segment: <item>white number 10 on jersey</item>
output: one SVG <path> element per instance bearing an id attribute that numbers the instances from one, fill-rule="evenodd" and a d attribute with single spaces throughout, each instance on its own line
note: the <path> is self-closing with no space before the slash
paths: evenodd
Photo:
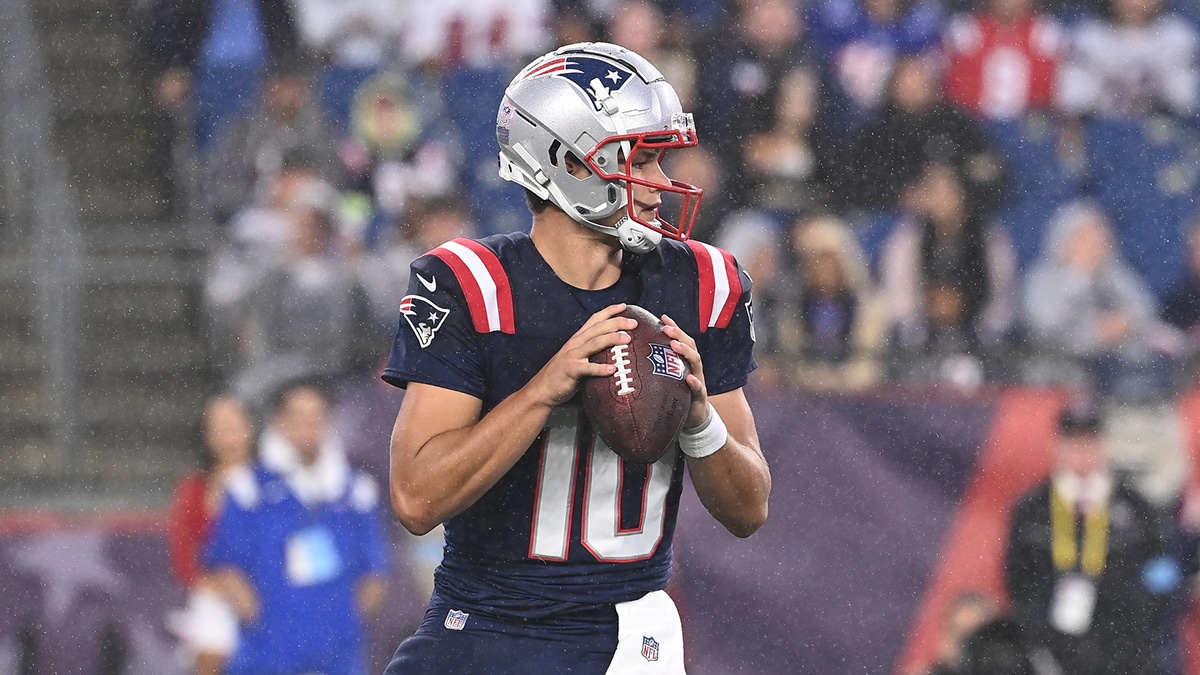
<path id="1" fill-rule="evenodd" d="M 572 510 L 576 490 L 583 489 L 582 544 L 600 562 L 629 562 L 643 560 L 653 555 L 664 534 L 665 504 L 670 485 L 677 453 L 668 451 L 657 463 L 645 467 L 645 488 L 638 528 L 621 529 L 621 496 L 623 489 L 639 489 L 641 485 L 623 485 L 623 460 L 592 434 L 585 438 L 581 428 L 581 412 L 577 406 L 562 406 L 554 410 L 541 437 L 543 443 L 529 557 L 555 561 L 566 561 L 571 539 Z M 580 461 L 588 462 L 583 486 L 576 485 L 577 468 Z"/>

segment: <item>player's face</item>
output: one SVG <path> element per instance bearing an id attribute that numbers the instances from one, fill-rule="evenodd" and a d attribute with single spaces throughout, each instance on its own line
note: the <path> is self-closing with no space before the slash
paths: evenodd
<path id="1" fill-rule="evenodd" d="M 670 187 L 670 180 L 666 175 L 661 165 L 663 153 L 662 149 L 641 148 L 627 164 L 627 172 L 633 177 L 657 186 Z M 652 223 L 658 220 L 659 209 L 662 204 L 661 188 L 633 183 L 632 196 L 629 212 L 639 219 Z M 611 219 L 615 223 L 624 214 L 619 214 Z"/>

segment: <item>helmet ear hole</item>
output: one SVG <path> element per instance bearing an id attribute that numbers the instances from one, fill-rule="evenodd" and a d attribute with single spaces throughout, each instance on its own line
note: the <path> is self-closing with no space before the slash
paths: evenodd
<path id="1" fill-rule="evenodd" d="M 578 158 L 574 153 L 568 151 L 563 154 L 563 162 L 567 173 L 576 179 L 582 181 L 586 180 L 592 176 L 592 172 L 583 161 Z"/>
<path id="2" fill-rule="evenodd" d="M 548 152 L 550 164 L 557 167 L 559 163 L 558 155 L 561 148 L 561 142 L 555 138 L 549 147 Z"/>
<path id="3" fill-rule="evenodd" d="M 619 196 L 617 188 L 615 185 L 609 184 L 607 187 L 607 199 L 610 204 L 614 204 L 618 202 Z"/>

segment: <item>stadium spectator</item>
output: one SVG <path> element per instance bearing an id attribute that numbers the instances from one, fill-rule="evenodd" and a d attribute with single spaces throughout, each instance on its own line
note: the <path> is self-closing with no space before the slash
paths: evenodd
<path id="1" fill-rule="evenodd" d="M 740 119 L 750 115 L 757 118 L 762 110 L 770 107 L 773 83 L 780 81 L 785 73 L 800 64 L 811 60 L 802 41 L 803 25 L 796 5 L 786 0 L 766 0 L 739 5 L 725 27 L 715 33 L 710 40 L 697 45 L 698 72 L 705 74 L 697 82 L 697 126 L 712 130 L 731 130 L 736 128 Z M 713 146 L 722 158 L 733 156 L 742 140 L 734 133 L 711 133 L 705 143 Z"/>
<path id="2" fill-rule="evenodd" d="M 733 195 L 744 198 L 747 205 L 780 214 L 792 215 L 805 211 L 832 208 L 829 185 L 836 184 L 840 158 L 835 153 L 843 144 L 827 129 L 819 115 L 819 84 L 817 75 L 812 69 L 800 66 L 783 73 L 778 81 L 771 84 L 763 98 L 763 107 L 745 110 L 735 118 L 732 130 L 741 141 L 734 149 L 732 174 L 740 180 L 730 187 Z"/>
<path id="3" fill-rule="evenodd" d="M 316 87 L 318 100 L 331 124 L 343 133 L 348 131 L 352 101 L 360 85 L 384 66 L 397 49 L 407 4 L 401 0 L 356 0 L 349 2 L 334 0 L 295 0 L 299 33 L 309 51 L 319 58 Z"/>
<path id="4" fill-rule="evenodd" d="M 263 188 L 255 192 L 253 200 L 241 208 L 229 222 L 224 231 L 227 239 L 251 257 L 265 263 L 276 261 L 285 253 L 294 234 L 292 209 L 320 203 L 323 198 L 331 205 L 339 198 L 326 181 L 324 173 L 313 155 L 303 148 L 295 148 L 287 151 L 282 158 L 279 171 L 266 178 Z"/>
<path id="5" fill-rule="evenodd" d="M 402 61 L 416 65 L 421 68 L 442 71 L 464 68 L 497 68 L 541 51 L 548 42 L 550 0 L 441 0 L 420 4 L 420 11 L 406 11 L 400 40 Z"/>
<path id="6" fill-rule="evenodd" d="M 1182 17 L 1166 8 L 1160 0 L 1111 0 L 1109 16 L 1085 18 L 1078 22 L 1068 35 L 1070 46 L 1060 72 L 1057 101 L 1062 110 L 1077 116 L 1095 115 L 1103 117 L 1135 119 L 1154 112 L 1189 118 L 1195 113 L 1200 95 L 1200 72 L 1197 62 L 1198 29 Z"/>
<path id="7" fill-rule="evenodd" d="M 252 111 L 233 121 L 220 137 L 206 167 L 205 192 L 209 214 L 219 223 L 226 223 L 230 217 L 269 186 L 282 167 L 284 157 L 294 152 L 304 152 L 325 178 L 335 176 L 337 169 L 336 143 L 338 139 L 311 98 L 309 76 L 301 64 L 287 64 L 274 69 L 264 84 L 260 104 Z"/>
<path id="8" fill-rule="evenodd" d="M 1187 336 L 1187 341 L 1193 351 L 1200 349 L 1200 216 L 1192 218 L 1188 227 L 1186 268 L 1175 282 L 1171 285 L 1166 294 L 1161 317 L 1166 323 L 1178 329 Z"/>
<path id="9" fill-rule="evenodd" d="M 851 204 L 866 209 L 891 209 L 896 207 L 901 188 L 923 173 L 927 164 L 934 160 L 949 161 L 961 167 L 971 203 L 983 213 L 988 213 L 998 205 L 1004 184 L 1003 164 L 979 123 L 943 100 L 935 59 L 926 55 L 900 57 L 893 70 L 886 104 L 879 119 L 866 127 L 853 144 L 850 167 L 846 183 Z"/>
<path id="10" fill-rule="evenodd" d="M 241 342 L 243 358 L 231 386 L 243 399 L 259 404 L 280 382 L 299 377 L 338 377 L 370 364 L 375 355 L 372 342 L 379 328 L 371 316 L 369 302 L 350 265 L 338 254 L 333 222 L 335 205 L 329 200 L 337 194 L 326 186 L 306 192 L 301 198 L 314 201 L 293 205 L 289 212 L 292 219 L 292 235 L 285 256 L 259 274 L 245 296 L 234 331 Z"/>
<path id="11" fill-rule="evenodd" d="M 328 398 L 318 387 L 295 383 L 284 386 L 271 403 L 269 424 L 260 441 L 258 461 L 244 479 L 232 485 L 204 557 L 213 583 L 231 600 L 241 622 L 241 639 L 228 664 L 227 675 L 291 674 L 360 675 L 365 672 L 363 620 L 377 611 L 382 601 L 387 554 L 380 515 L 377 484 L 368 475 L 349 466 L 339 441 L 330 431 Z"/>
<path id="12" fill-rule="evenodd" d="M 943 41 L 947 59 L 946 78 L 946 94 L 950 101 L 977 116 L 989 119 L 1011 119 L 1021 117 L 1032 111 L 1049 109 L 1052 105 L 1059 61 L 1063 50 L 1063 31 L 1055 19 L 1036 10 L 1034 0 L 989 0 L 985 7 L 968 14 L 955 15 L 948 23 Z"/>
<path id="13" fill-rule="evenodd" d="M 759 330 L 768 365 L 775 360 L 787 380 L 807 389 L 851 391 L 864 389 L 878 382 L 882 374 L 880 366 L 884 321 L 879 295 L 871 280 L 865 256 L 849 228 L 835 216 L 816 212 L 796 218 L 790 229 L 785 261 L 775 285 L 780 298 L 771 314 L 756 313 L 756 324 L 764 326 Z"/>
<path id="14" fill-rule="evenodd" d="M 780 226 L 770 215 L 758 210 L 744 209 L 733 212 L 723 221 L 713 244 L 732 254 L 758 286 L 759 290 L 754 297 L 755 357 L 759 367 L 753 375 L 756 385 L 763 388 L 776 388 L 784 384 L 786 375 L 780 360 L 774 355 L 773 321 L 782 294 L 786 293 L 790 285 L 784 276 L 786 272 Z"/>
<path id="15" fill-rule="evenodd" d="M 937 46 L 942 28 L 943 14 L 940 4 L 933 0 L 816 0 L 807 5 L 807 28 L 810 39 L 820 57 L 827 79 L 828 102 L 837 120 L 849 131 L 856 131 L 876 116 L 887 100 L 887 90 L 894 66 L 901 57 L 929 52 Z"/>
<path id="16" fill-rule="evenodd" d="M 1008 337 L 1014 317 L 1015 256 L 1008 235 L 972 197 L 963 167 L 950 162 L 935 161 L 905 189 L 904 213 L 884 243 L 879 273 L 889 312 L 890 331 L 894 345 L 908 352 L 930 352 L 938 355 L 969 354 L 980 356 L 981 349 L 1000 346 Z"/>
<path id="17" fill-rule="evenodd" d="M 1061 672 L 1076 675 L 1148 675 L 1160 673 L 1158 651 L 1170 597 L 1179 582 L 1174 561 L 1168 557 L 1168 535 L 1155 508 L 1113 473 L 1102 436 L 1102 421 L 1097 412 L 1084 406 L 1071 406 L 1060 415 L 1053 475 L 1021 499 L 1012 514 L 1005 563 L 1006 586 L 1014 614 L 1031 646 L 1044 647 L 1057 661 Z"/>
<path id="18" fill-rule="evenodd" d="M 384 240 L 376 249 L 365 252 L 359 261 L 357 276 L 366 293 L 378 323 L 390 330 L 395 328 L 396 312 L 407 287 L 409 264 L 418 257 L 444 243 L 457 238 L 475 236 L 478 229 L 462 200 L 451 196 L 445 196 L 412 203 L 404 218 L 397 221 L 386 230 Z"/>
<path id="19" fill-rule="evenodd" d="M 284 0 L 152 0 L 141 35 L 141 51 L 154 80 L 154 96 L 159 105 L 195 116 L 195 144 L 202 153 L 208 150 L 227 122 L 254 105 L 264 73 L 269 67 L 295 61 L 300 53 L 290 3 Z"/>
<path id="20" fill-rule="evenodd" d="M 457 187 L 458 167 L 455 158 L 460 153 L 455 137 L 431 100 L 437 98 L 432 94 L 416 95 L 407 75 L 399 69 L 389 69 L 369 78 L 357 92 L 351 115 L 351 133 L 341 144 L 338 151 L 347 198 L 347 208 L 343 209 L 343 225 L 350 240 L 368 249 L 376 247 L 383 229 L 402 216 L 410 201 L 449 194 Z"/>
<path id="21" fill-rule="evenodd" d="M 1163 332 L 1156 316 L 1156 302 L 1145 282 L 1123 261 L 1115 247 L 1110 222 L 1103 210 L 1091 201 L 1076 201 L 1063 206 L 1049 223 L 1041 253 L 1026 278 L 1024 290 L 1024 309 L 1031 334 L 1040 349 L 1064 356 L 1083 367 L 1100 393 L 1123 399 L 1143 399 L 1164 393 L 1169 365 L 1159 349 Z"/>
<path id="22" fill-rule="evenodd" d="M 178 579 L 184 587 L 191 587 L 199 580 L 202 572 L 199 562 L 200 553 L 209 535 L 213 518 L 219 514 L 227 483 L 253 460 L 255 433 L 253 420 L 249 412 L 238 399 L 219 394 L 206 400 L 201 421 L 201 437 L 203 448 L 201 469 L 183 477 L 176 487 L 171 513 L 171 563 Z"/>
<path id="23" fill-rule="evenodd" d="M 694 109 L 697 73 L 695 59 L 687 42 L 681 41 L 668 42 L 668 30 L 673 24 L 667 22 L 660 3 L 653 3 L 646 0 L 622 0 L 612 11 L 607 21 L 606 40 L 623 46 L 655 63 L 666 79 L 674 84 L 684 110 Z"/>
<path id="24" fill-rule="evenodd" d="M 329 186 L 322 181 L 319 171 L 305 151 L 290 151 L 284 156 L 280 170 L 253 202 L 242 209 L 232 218 L 209 256 L 203 291 L 211 364 L 220 382 L 227 382 L 239 365 L 248 355 L 243 333 L 247 298 L 266 271 L 283 260 L 294 236 L 294 210 L 321 198 L 332 199 Z"/>
<path id="25" fill-rule="evenodd" d="M 168 624 L 180 639 L 185 652 L 194 659 L 195 672 L 199 675 L 220 674 L 236 643 L 236 628 L 230 608 L 204 581 L 200 558 L 211 534 L 213 521 L 219 517 L 229 483 L 244 479 L 254 455 L 255 429 L 250 413 L 241 402 L 231 396 L 217 395 L 206 400 L 201 421 L 202 468 L 183 477 L 176 487 L 170 518 L 170 550 L 172 566 L 178 579 L 189 594 L 188 608 L 171 616 Z"/>

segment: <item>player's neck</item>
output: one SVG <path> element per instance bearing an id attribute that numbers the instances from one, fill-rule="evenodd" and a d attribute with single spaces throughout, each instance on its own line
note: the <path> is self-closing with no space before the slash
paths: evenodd
<path id="1" fill-rule="evenodd" d="M 539 253 L 559 278 L 571 286 L 586 290 L 594 290 L 606 288 L 617 282 L 620 276 L 623 251 L 616 238 L 584 227 L 560 211 L 549 209 L 535 216 L 530 236 Z"/>

